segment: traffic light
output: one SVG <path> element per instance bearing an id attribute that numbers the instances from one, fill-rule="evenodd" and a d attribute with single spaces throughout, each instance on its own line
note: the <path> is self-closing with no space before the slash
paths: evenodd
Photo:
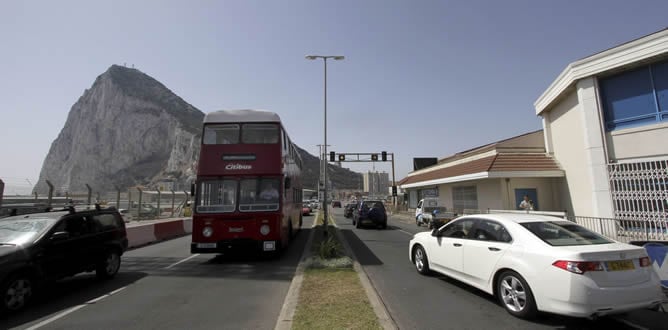
<path id="1" fill-rule="evenodd" d="M 381 160 L 383 161 L 387 161 L 387 153 L 386 151 L 382 151 L 381 156 Z"/>
<path id="2" fill-rule="evenodd" d="M 371 160 L 374 161 L 378 161 L 378 154 L 372 154 L 371 156 Z"/>
<path id="3" fill-rule="evenodd" d="M 398 186 L 394 185 L 392 187 L 392 196 L 397 196 L 397 187 Z"/>
<path id="4" fill-rule="evenodd" d="M 345 154 L 339 154 L 339 161 L 345 161 Z"/>
<path id="5" fill-rule="evenodd" d="M 332 151 L 330 153 L 330 161 L 333 162 L 335 161 L 335 153 L 336 152 Z"/>

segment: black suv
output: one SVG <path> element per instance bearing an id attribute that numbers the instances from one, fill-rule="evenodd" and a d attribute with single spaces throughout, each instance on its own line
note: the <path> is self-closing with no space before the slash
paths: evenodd
<path id="1" fill-rule="evenodd" d="M 9 312 L 17 311 L 25 307 L 36 288 L 43 284 L 83 272 L 95 271 L 97 276 L 104 279 L 114 277 L 120 268 L 120 258 L 127 248 L 128 244 L 125 224 L 119 212 L 114 208 L 102 209 L 98 207 L 90 210 L 77 211 L 72 206 L 66 211 L 57 211 L 13 216 L 0 219 L 0 292 L 1 298 L 0 311 Z"/>
<path id="2" fill-rule="evenodd" d="M 386 210 L 382 201 L 378 200 L 364 200 L 358 204 L 353 210 L 353 218 L 352 222 L 357 228 L 361 228 L 362 224 L 370 224 L 379 226 L 383 229 L 387 229 L 387 214 Z"/>

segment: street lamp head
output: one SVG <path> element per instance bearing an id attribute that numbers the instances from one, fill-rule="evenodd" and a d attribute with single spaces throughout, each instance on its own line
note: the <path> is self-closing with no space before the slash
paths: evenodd
<path id="1" fill-rule="evenodd" d="M 309 60 L 313 60 L 317 59 L 318 56 L 314 55 L 308 55 L 304 57 Z"/>
<path id="2" fill-rule="evenodd" d="M 346 57 L 342 56 L 334 56 L 334 58 L 333 56 L 334 60 L 342 60 Z"/>

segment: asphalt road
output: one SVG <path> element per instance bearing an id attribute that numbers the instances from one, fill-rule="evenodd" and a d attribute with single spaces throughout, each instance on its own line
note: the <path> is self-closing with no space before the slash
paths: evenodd
<path id="1" fill-rule="evenodd" d="M 594 321 L 565 317 L 549 314 L 541 314 L 537 320 L 527 321 L 513 317 L 492 297 L 483 292 L 444 276 L 423 276 L 418 274 L 408 258 L 408 243 L 414 233 L 427 230 L 426 227 L 417 227 L 411 216 L 402 214 L 390 216 L 387 230 L 375 229 L 355 229 L 350 220 L 343 217 L 341 209 L 335 208 L 333 212 L 337 223 L 392 317 L 400 329 L 580 329 L 668 329 L 668 314 L 646 311 L 633 312 L 619 317 L 605 317 Z"/>
<path id="2" fill-rule="evenodd" d="M 189 250 L 190 236 L 180 238 L 151 245 L 126 252 L 122 258 L 121 272 L 111 281 L 97 281 L 92 274 L 84 274 L 58 282 L 40 295 L 29 308 L 21 314 L 0 317 L 0 329 L 198 329 L 274 329 L 277 320 L 300 258 L 305 246 L 314 216 L 305 217 L 302 229 L 280 259 L 248 257 L 221 257 L 214 255 L 192 255 Z"/>

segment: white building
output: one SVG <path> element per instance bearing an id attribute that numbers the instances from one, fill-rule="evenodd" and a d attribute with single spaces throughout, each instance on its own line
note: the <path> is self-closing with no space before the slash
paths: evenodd
<path id="1" fill-rule="evenodd" d="M 539 130 L 458 153 L 439 160 L 437 164 L 412 172 L 399 182 L 400 187 L 408 192 L 408 208 L 415 208 L 420 199 L 426 197 L 438 197 L 441 203 L 449 210 L 460 213 L 485 211 L 489 209 L 500 209 L 513 210 L 518 209 L 524 195 L 528 195 L 534 203 L 537 210 L 554 211 L 564 211 L 564 205 L 557 190 L 561 185 L 564 175 L 556 161 L 545 152 L 543 131 Z"/>
<path id="2" fill-rule="evenodd" d="M 655 33 L 601 52 L 569 64 L 535 103 L 536 114 L 542 117 L 543 130 L 529 133 L 445 157 L 435 165 L 409 173 L 399 184 L 409 195 L 408 207 L 414 208 L 420 198 L 427 196 L 437 196 L 449 209 L 460 212 L 496 209 L 515 210 L 525 193 L 535 202 L 539 211 L 564 211 L 581 219 L 586 217 L 634 220 L 668 220 L 668 28 Z"/>
<path id="3" fill-rule="evenodd" d="M 566 175 L 557 190 L 560 194 L 559 199 L 568 202 L 567 209 L 579 216 L 642 220 L 667 218 L 668 176 L 668 29 L 666 29 L 570 63 L 535 103 L 536 114 L 542 117 L 545 136 L 546 152 L 558 160 Z"/>

